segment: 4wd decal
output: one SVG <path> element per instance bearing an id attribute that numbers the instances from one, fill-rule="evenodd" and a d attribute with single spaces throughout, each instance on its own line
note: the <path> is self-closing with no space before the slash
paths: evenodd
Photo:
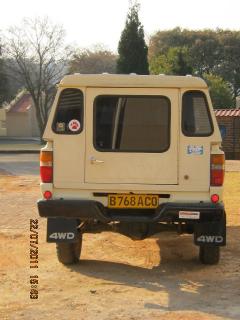
<path id="1" fill-rule="evenodd" d="M 59 239 L 63 240 L 65 239 L 70 240 L 74 239 L 74 235 L 75 236 L 73 232 L 56 232 L 51 234 L 50 233 L 49 238 L 57 240 Z"/>
<path id="2" fill-rule="evenodd" d="M 69 243 L 77 241 L 78 239 L 79 234 L 77 229 L 78 223 L 76 219 L 55 218 L 48 218 L 47 225 L 47 242 L 53 242 L 57 243 L 60 242 L 64 242 Z"/>
<path id="3" fill-rule="evenodd" d="M 216 235 L 218 236 L 210 235 L 202 235 L 196 238 L 197 242 L 206 243 L 212 243 L 212 244 L 216 243 L 220 244 L 218 243 L 223 243 L 224 239 L 223 236 Z"/>

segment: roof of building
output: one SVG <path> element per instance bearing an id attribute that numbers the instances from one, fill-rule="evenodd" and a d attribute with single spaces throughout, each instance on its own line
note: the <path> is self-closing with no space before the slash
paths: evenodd
<path id="1" fill-rule="evenodd" d="M 240 117 L 240 109 L 215 109 L 214 112 L 215 110 L 215 115 L 218 117 Z"/>
<path id="2" fill-rule="evenodd" d="M 31 107 L 32 103 L 31 97 L 29 93 L 24 92 L 18 96 L 17 97 L 14 101 L 11 102 L 9 108 L 8 107 L 8 112 L 13 113 L 13 112 L 22 113 L 27 112 L 27 110 Z"/>
<path id="3" fill-rule="evenodd" d="M 191 76 L 178 76 L 156 75 L 141 75 L 131 74 L 127 75 L 111 74 L 107 74 L 76 74 L 64 76 L 59 85 L 59 86 L 64 87 L 151 87 L 174 88 L 207 88 L 206 82 L 203 79 Z"/>

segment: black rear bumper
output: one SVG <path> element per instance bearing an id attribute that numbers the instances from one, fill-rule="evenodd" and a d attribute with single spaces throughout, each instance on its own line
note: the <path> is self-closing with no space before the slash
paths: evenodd
<path id="1" fill-rule="evenodd" d="M 88 200 L 38 200 L 38 207 L 40 217 L 55 218 L 61 217 L 64 218 L 74 218 L 83 221 L 87 221 L 96 220 L 104 223 L 108 223 L 113 221 L 126 222 L 147 222 L 145 223 L 162 222 L 219 222 L 225 218 L 225 212 L 222 204 L 202 203 L 163 203 L 158 208 L 149 210 L 139 209 L 140 210 L 130 209 L 116 209 L 114 210 L 104 207 L 100 202 Z M 179 218 L 179 211 L 196 211 L 200 212 L 200 216 L 198 220 L 185 219 Z"/>

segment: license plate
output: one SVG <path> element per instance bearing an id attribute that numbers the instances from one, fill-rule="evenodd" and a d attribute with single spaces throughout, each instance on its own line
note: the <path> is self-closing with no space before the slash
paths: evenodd
<path id="1" fill-rule="evenodd" d="M 117 194 L 111 195 L 112 194 L 108 195 L 108 207 L 111 208 L 131 208 L 144 209 L 148 209 L 157 208 L 158 206 L 158 195 L 141 195 Z"/>

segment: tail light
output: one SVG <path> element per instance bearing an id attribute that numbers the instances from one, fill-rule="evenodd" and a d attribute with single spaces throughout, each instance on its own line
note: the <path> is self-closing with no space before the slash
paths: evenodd
<path id="1" fill-rule="evenodd" d="M 214 154 L 212 155 L 211 156 L 211 183 L 210 181 L 211 186 L 221 186 L 223 185 L 224 177 L 224 169 L 225 159 L 224 154 Z"/>
<path id="2" fill-rule="evenodd" d="M 50 151 L 41 151 L 40 156 L 40 171 L 41 181 L 44 183 L 52 183 L 53 181 L 53 153 Z"/>

